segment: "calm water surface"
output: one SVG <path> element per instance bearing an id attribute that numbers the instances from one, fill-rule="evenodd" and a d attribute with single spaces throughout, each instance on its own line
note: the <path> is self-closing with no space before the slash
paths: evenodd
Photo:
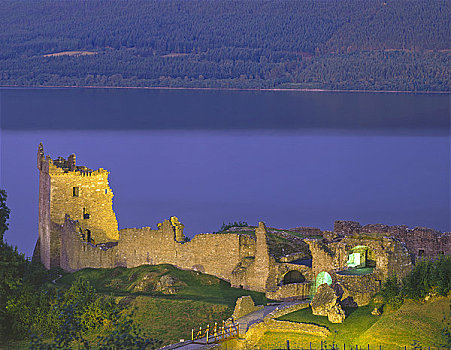
<path id="1" fill-rule="evenodd" d="M 275 227 L 313 226 L 331 230 L 336 219 L 351 219 L 366 223 L 405 224 L 409 226 L 427 226 L 443 231 L 450 231 L 450 162 L 449 95 L 344 93 L 132 90 L 84 89 L 1 89 L 0 93 L 1 139 L 0 182 L 8 192 L 8 205 L 13 210 L 6 239 L 30 256 L 37 236 L 38 173 L 36 167 L 37 144 L 43 141 L 46 153 L 54 157 L 77 153 L 77 163 L 93 168 L 103 167 L 111 171 L 110 184 L 115 194 L 114 205 L 120 228 L 150 226 L 155 228 L 157 223 L 176 214 L 184 224 L 188 235 L 217 230 L 223 222 L 243 220 L 255 225 L 260 219 Z"/>

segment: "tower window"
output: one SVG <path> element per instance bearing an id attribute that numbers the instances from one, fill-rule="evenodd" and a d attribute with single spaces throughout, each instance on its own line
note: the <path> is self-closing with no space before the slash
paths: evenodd
<path id="1" fill-rule="evenodd" d="M 87 212 L 86 208 L 83 208 L 83 219 L 88 219 L 90 218 L 90 214 Z"/>
<path id="2" fill-rule="evenodd" d="M 421 257 L 425 255 L 425 251 L 423 249 L 419 249 L 418 257 L 419 256 Z"/>
<path id="3" fill-rule="evenodd" d="M 105 188 L 105 194 L 109 193 L 108 192 L 107 188 L 106 190 Z"/>
<path id="4" fill-rule="evenodd" d="M 73 197 L 79 197 L 79 187 L 73 187 Z"/>

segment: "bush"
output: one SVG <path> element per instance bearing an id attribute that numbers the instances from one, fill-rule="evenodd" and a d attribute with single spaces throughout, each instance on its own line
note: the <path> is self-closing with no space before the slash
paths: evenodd
<path id="1" fill-rule="evenodd" d="M 451 288 L 451 255 L 447 255 L 435 260 L 423 260 L 419 261 L 409 275 L 406 276 L 403 281 L 403 292 L 405 297 L 417 300 L 423 299 L 428 293 L 435 292 L 440 295 L 445 296 L 448 294 Z"/>
<path id="2" fill-rule="evenodd" d="M 236 227 L 247 227 L 249 226 L 247 222 L 243 221 L 236 222 L 236 221 L 234 222 L 230 222 L 226 224 L 223 221 L 223 223 L 219 231 L 219 232 L 223 232 L 226 231 L 231 228 Z"/>
<path id="3" fill-rule="evenodd" d="M 400 283 L 398 281 L 397 277 L 394 275 L 388 278 L 385 282 L 381 290 L 381 294 L 384 299 L 385 303 L 391 306 L 395 309 L 397 309 L 402 305 L 403 301 L 403 297 L 401 292 L 402 290 Z"/>
<path id="4" fill-rule="evenodd" d="M 403 279 L 402 284 L 399 282 L 396 276 L 390 276 L 383 285 L 380 293 L 383 297 L 385 302 L 396 309 L 401 306 L 405 298 L 416 300 L 424 299 L 430 293 L 447 296 L 451 289 L 451 255 L 446 255 L 434 260 L 422 260 L 418 262 L 410 273 Z"/>

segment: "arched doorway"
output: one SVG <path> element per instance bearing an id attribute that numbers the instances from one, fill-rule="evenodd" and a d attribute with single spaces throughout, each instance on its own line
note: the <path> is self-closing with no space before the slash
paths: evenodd
<path id="1" fill-rule="evenodd" d="M 297 283 L 301 283 L 305 282 L 306 279 L 305 278 L 299 271 L 293 270 L 285 274 L 283 278 L 283 283 L 284 285 L 288 284 Z"/>
<path id="2" fill-rule="evenodd" d="M 372 268 L 376 267 L 375 256 L 373 251 L 367 246 L 363 246 L 359 245 L 352 248 L 349 252 L 347 263 L 348 268 L 360 269 L 361 268 Z"/>
<path id="3" fill-rule="evenodd" d="M 315 286 L 315 290 L 322 284 L 326 283 L 330 286 L 332 283 L 332 279 L 331 275 L 327 272 L 326 271 L 322 271 L 317 275 L 316 280 Z"/>

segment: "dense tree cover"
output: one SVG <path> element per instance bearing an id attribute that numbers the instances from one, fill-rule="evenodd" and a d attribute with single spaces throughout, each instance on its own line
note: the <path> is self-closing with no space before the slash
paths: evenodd
<path id="1" fill-rule="evenodd" d="M 422 260 L 416 263 L 413 269 L 402 281 L 398 280 L 396 276 L 392 276 L 386 280 L 381 290 L 381 294 L 386 302 L 394 308 L 399 308 L 405 299 L 421 300 L 425 298 L 428 294 L 446 296 L 451 290 L 451 255 L 446 255 L 434 260 Z"/>
<path id="2" fill-rule="evenodd" d="M 8 225 L 7 221 L 9 218 L 10 210 L 7 206 L 6 203 L 7 195 L 5 190 L 0 189 L 0 245 L 4 244 L 3 243 L 3 236 L 7 229 L 8 229 Z"/>
<path id="3" fill-rule="evenodd" d="M 56 293 L 56 297 L 51 299 L 50 309 L 46 315 L 41 315 L 41 319 L 53 319 L 49 325 L 51 330 L 46 330 L 45 336 L 53 335 L 53 341 L 44 343 L 42 336 L 32 335 L 31 350 L 71 349 L 75 345 L 81 346 L 87 350 L 93 347 L 103 350 L 126 349 L 151 349 L 159 346 L 161 342 L 146 336 L 135 326 L 131 315 L 124 313 L 122 308 L 116 303 L 112 297 L 98 297 L 95 290 L 88 281 L 77 279 L 68 290 Z M 94 331 L 102 333 L 95 338 L 88 336 Z"/>
<path id="4" fill-rule="evenodd" d="M 56 273 L 49 272 L 39 263 L 28 260 L 14 248 L 6 244 L 1 238 L 0 243 L 0 343 L 16 340 L 32 339 L 32 349 L 66 349 L 78 344 L 88 350 L 94 343 L 98 349 L 140 349 L 157 347 L 162 343 L 144 335 L 134 324 L 133 319 L 126 308 L 116 303 L 113 297 L 103 296 L 98 295 L 90 283 L 81 279 L 76 280 L 70 287 L 65 290 L 60 289 L 50 282 Z M 6 204 L 6 194 L 5 190 L 0 190 L 0 222 L 3 234 L 6 230 L 10 211 Z M 43 342 L 49 338 L 53 338 L 52 342 Z"/>
<path id="5" fill-rule="evenodd" d="M 448 91 L 450 85 L 450 2 L 445 0 L 259 0 L 255 1 L 235 0 L 152 0 L 112 1 L 92 0 L 81 2 L 74 0 L 63 1 L 51 0 L 17 1 L 1 0 L 0 5 L 0 21 L 2 28 L 0 35 L 0 85 L 41 86 L 167 86 L 171 87 L 308 88 L 390 90 Z M 65 51 L 90 51 L 93 55 L 45 57 L 45 55 Z"/>

